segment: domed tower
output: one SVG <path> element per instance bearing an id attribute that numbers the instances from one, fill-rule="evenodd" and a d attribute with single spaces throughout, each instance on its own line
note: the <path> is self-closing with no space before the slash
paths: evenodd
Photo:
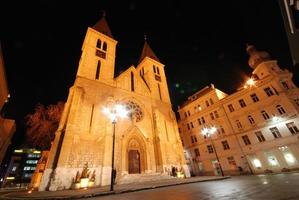
<path id="1" fill-rule="evenodd" d="M 246 50 L 250 57 L 249 58 L 248 63 L 251 68 L 254 69 L 260 64 L 265 61 L 269 61 L 270 59 L 270 54 L 268 52 L 264 51 L 260 51 L 256 50 L 256 48 L 252 45 L 247 44 L 247 46 Z"/>

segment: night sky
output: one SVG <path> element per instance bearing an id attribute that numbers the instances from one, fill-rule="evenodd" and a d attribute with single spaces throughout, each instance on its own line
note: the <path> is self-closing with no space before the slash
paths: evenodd
<path id="1" fill-rule="evenodd" d="M 258 50 L 266 50 L 279 62 L 280 66 L 294 72 L 294 81 L 298 85 L 299 73 L 295 73 L 295 68 L 292 64 L 286 36 L 278 2 L 274 0 L 220 1 L 169 1 L 121 1 L 70 1 L 64 4 L 62 0 L 17 1 L 11 0 L 2 2 L 0 16 L 1 22 L 0 33 L 7 78 L 12 99 L 6 105 L 3 111 L 6 117 L 16 119 L 17 129 L 13 142 L 13 146 L 22 145 L 24 132 L 23 122 L 25 115 L 33 111 L 36 104 L 41 103 L 45 105 L 55 104 L 59 101 L 66 101 L 69 89 L 74 82 L 81 53 L 81 48 L 87 27 L 92 26 L 101 18 L 103 9 L 106 11 L 106 18 L 114 37 L 118 42 L 116 56 L 116 75 L 128 68 L 132 64 L 136 64 L 141 53 L 144 41 L 144 34 L 146 34 L 151 47 L 165 67 L 174 111 L 188 97 L 200 89 L 212 83 L 219 89 L 227 93 L 232 93 L 239 87 L 250 74 L 251 70 L 247 63 L 248 59 L 245 49 L 247 43 L 254 44 Z"/>

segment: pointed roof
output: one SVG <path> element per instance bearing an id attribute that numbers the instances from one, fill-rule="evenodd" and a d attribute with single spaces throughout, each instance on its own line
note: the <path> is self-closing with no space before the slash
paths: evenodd
<path id="1" fill-rule="evenodd" d="M 93 29 L 94 29 L 99 32 L 104 34 L 112 38 L 113 38 L 111 31 L 106 20 L 105 15 L 104 13 L 103 16 L 93 27 Z"/>
<path id="2" fill-rule="evenodd" d="M 146 57 L 152 58 L 153 59 L 159 62 L 160 62 L 160 61 L 155 54 L 147 42 L 146 35 L 145 37 L 145 41 L 141 55 L 138 62 L 139 63 Z"/>

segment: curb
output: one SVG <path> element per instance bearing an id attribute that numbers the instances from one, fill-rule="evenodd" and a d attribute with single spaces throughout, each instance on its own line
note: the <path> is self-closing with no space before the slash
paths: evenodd
<path id="1" fill-rule="evenodd" d="M 175 186 L 179 185 L 196 183 L 201 182 L 215 181 L 229 179 L 227 178 L 232 178 L 229 176 L 220 178 L 215 179 L 197 180 L 196 180 L 188 182 L 181 182 L 169 184 L 162 185 L 150 186 L 133 189 L 128 189 L 116 191 L 109 191 L 96 193 L 80 195 L 73 196 L 57 197 L 27 197 L 5 197 L 5 195 L 1 196 L 0 197 L 1 198 L 4 200 L 50 200 L 64 200 L 73 199 L 90 198 L 100 196 L 104 196 L 120 194 L 134 192 L 140 191 L 153 189 L 167 187 Z"/>

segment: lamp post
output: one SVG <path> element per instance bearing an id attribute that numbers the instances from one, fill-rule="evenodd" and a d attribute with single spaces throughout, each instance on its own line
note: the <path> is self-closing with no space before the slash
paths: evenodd
<path id="1" fill-rule="evenodd" d="M 103 113 L 108 116 L 109 120 L 110 119 L 113 126 L 112 145 L 112 155 L 111 174 L 111 178 L 110 191 L 113 191 L 114 189 L 114 178 L 116 169 L 115 171 L 114 168 L 114 155 L 115 137 L 115 127 L 118 117 L 123 118 L 127 117 L 128 113 L 128 112 L 123 105 L 119 104 L 115 104 L 110 107 L 104 107 L 103 109 Z"/>
<path id="2" fill-rule="evenodd" d="M 224 176 L 224 174 L 219 160 L 217 152 L 212 139 L 211 136 L 211 135 L 215 133 L 217 129 L 213 126 L 211 128 L 207 127 L 203 128 L 202 133 L 210 139 L 212 146 L 213 150 L 214 150 L 216 157 L 219 167 L 220 167 L 221 175 Z"/>

